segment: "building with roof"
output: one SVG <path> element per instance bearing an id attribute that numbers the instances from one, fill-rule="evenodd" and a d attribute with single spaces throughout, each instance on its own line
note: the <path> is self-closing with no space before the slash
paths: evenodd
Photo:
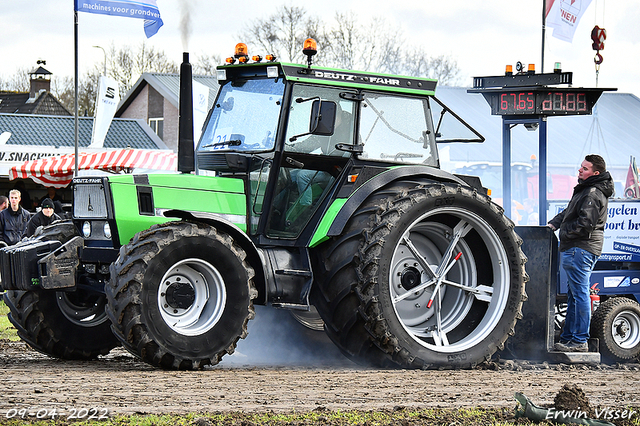
<path id="1" fill-rule="evenodd" d="M 34 71 L 29 74 L 30 92 L 22 92 L 0 91 L 0 113 L 19 114 L 31 114 L 68 116 L 73 115 L 50 93 L 51 77 L 52 73 L 40 66 Z"/>
<path id="2" fill-rule="evenodd" d="M 0 194 L 5 194 L 17 184 L 8 180 L 9 169 L 26 161 L 74 153 L 75 149 L 75 119 L 50 92 L 51 73 L 40 66 L 30 74 L 30 93 L 0 92 Z M 149 150 L 177 150 L 179 97 L 179 74 L 144 73 L 122 101 L 120 107 L 108 130 L 103 149 L 126 148 Z M 218 85 L 214 77 L 194 76 L 194 125 L 198 116 L 196 102 L 200 100 L 200 125 L 204 122 L 205 115 L 214 102 Z M 79 134 L 78 147 L 83 152 L 92 152 L 97 150 L 88 147 L 92 137 L 93 117 L 79 117 Z M 30 180 L 18 181 L 33 194 L 38 195 L 45 190 Z M 71 195 L 62 190 L 65 200 L 70 200 Z"/>
<path id="3" fill-rule="evenodd" d="M 179 94 L 180 78 L 179 74 L 149 73 L 143 73 L 138 80 L 121 101 L 116 112 L 115 117 L 142 119 L 153 129 L 164 142 L 168 148 L 177 152 L 179 122 Z M 194 75 L 194 139 L 197 143 L 199 133 L 207 114 L 213 104 L 219 86 L 216 77 L 210 76 Z"/>

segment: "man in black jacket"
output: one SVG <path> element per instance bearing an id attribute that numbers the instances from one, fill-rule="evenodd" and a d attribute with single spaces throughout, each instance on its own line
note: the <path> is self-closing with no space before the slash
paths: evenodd
<path id="1" fill-rule="evenodd" d="M 25 236 L 30 237 L 35 233 L 36 229 L 40 226 L 48 226 L 56 220 L 62 219 L 54 212 L 54 202 L 49 198 L 45 198 L 41 205 L 41 211 L 35 214 L 28 223 L 25 232 Z"/>
<path id="2" fill-rule="evenodd" d="M 19 190 L 10 190 L 9 197 L 10 206 L 0 212 L 0 238 L 8 245 L 12 245 L 20 241 L 22 237 L 27 224 L 31 216 L 29 212 L 20 206 L 21 194 Z"/>
<path id="3" fill-rule="evenodd" d="M 591 271 L 601 253 L 604 239 L 604 230 L 608 212 L 608 198 L 612 196 L 614 191 L 614 182 L 606 168 L 606 163 L 601 156 L 593 154 L 586 156 L 578 172 L 578 183 L 575 187 L 567 208 L 554 217 L 548 224 L 554 231 L 559 229 L 561 265 L 566 272 L 568 283 L 568 298 L 566 319 L 559 342 L 555 346 L 556 350 L 564 352 L 587 352 L 591 313 L 589 288 Z"/>

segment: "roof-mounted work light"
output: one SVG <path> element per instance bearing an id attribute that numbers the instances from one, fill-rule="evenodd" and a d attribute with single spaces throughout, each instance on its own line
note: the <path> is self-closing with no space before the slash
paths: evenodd
<path id="1" fill-rule="evenodd" d="M 311 69 L 312 62 L 312 58 L 317 52 L 317 45 L 316 41 L 312 38 L 309 38 L 304 41 L 303 48 L 303 52 L 307 57 L 308 65 L 308 69 Z"/>
<path id="2" fill-rule="evenodd" d="M 247 63 L 249 60 L 249 58 L 247 46 L 245 43 L 239 43 L 235 45 L 235 50 L 234 57 L 241 63 Z"/>

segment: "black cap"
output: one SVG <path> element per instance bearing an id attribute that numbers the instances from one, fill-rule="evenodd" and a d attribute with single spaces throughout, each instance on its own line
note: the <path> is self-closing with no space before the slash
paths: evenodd
<path id="1" fill-rule="evenodd" d="M 54 204 L 52 200 L 49 198 L 45 198 L 42 202 L 41 206 L 43 209 L 46 208 L 54 208 Z"/>

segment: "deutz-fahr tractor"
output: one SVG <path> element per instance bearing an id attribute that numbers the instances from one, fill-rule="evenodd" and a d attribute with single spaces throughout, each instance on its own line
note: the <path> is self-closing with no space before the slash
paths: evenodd
<path id="1" fill-rule="evenodd" d="M 229 63 L 216 69 L 220 88 L 194 151 L 191 107 L 191 70 L 186 53 L 181 69 L 181 129 L 178 173 L 78 177 L 73 180 L 73 219 L 40 230 L 37 236 L 1 252 L 4 298 L 20 337 L 39 352 L 66 359 L 92 359 L 119 344 L 149 364 L 166 369 L 197 369 L 216 364 L 247 334 L 247 324 L 254 316 L 254 303 L 288 310 L 308 327 L 321 327 L 348 358 L 365 365 L 410 368 L 471 367 L 491 357 L 513 333 L 525 297 L 525 257 L 513 224 L 487 194 L 478 178 L 452 175 L 439 169 L 438 143 L 480 141 L 484 139 L 435 97 L 436 80 L 314 67 L 315 41 L 308 39 L 304 49 L 309 63 L 301 65 L 248 56 L 242 43 Z"/>

